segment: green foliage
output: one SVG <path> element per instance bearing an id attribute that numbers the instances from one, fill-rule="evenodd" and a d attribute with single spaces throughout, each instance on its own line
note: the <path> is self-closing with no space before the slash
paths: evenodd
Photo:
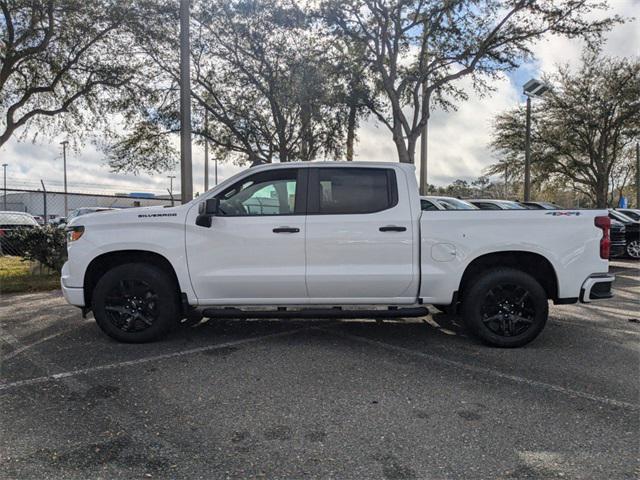
<path id="1" fill-rule="evenodd" d="M 291 0 L 192 1 L 192 29 L 191 42 L 193 73 L 191 86 L 193 131 L 197 141 L 211 143 L 213 156 L 241 164 L 279 162 L 323 158 L 343 158 L 345 149 L 351 156 L 358 122 L 365 114 L 371 93 L 363 79 L 365 63 L 361 52 L 353 51 L 322 24 L 314 11 Z M 129 124 L 136 125 L 105 149 L 113 171 L 157 171 L 166 169 L 176 157 L 171 145 L 179 131 L 178 53 L 176 22 L 170 22 L 167 17 L 172 7 L 160 3 L 135 26 L 137 41 L 144 46 L 147 64 L 154 74 L 144 73 L 151 87 L 147 96 L 132 100 L 125 113 Z"/>
<path id="2" fill-rule="evenodd" d="M 8 232 L 5 238 L 7 242 L 11 243 L 19 248 L 21 255 L 25 260 L 36 261 L 53 270 L 59 272 L 67 258 L 66 241 L 64 230 L 53 226 L 47 226 L 40 228 L 13 230 Z"/>
<path id="3" fill-rule="evenodd" d="M 562 65 L 544 79 L 554 88 L 532 107 L 531 166 L 534 186 L 539 190 L 547 190 L 546 184 L 569 185 L 589 198 L 597 207 L 602 208 L 614 200 L 609 193 L 614 189 L 621 192 L 633 178 L 633 146 L 640 132 L 640 59 L 603 58 L 596 46 L 584 51 L 580 67 L 575 71 Z M 503 174 L 506 168 L 511 179 L 522 179 L 525 135 L 525 110 L 521 107 L 500 114 L 495 120 L 492 146 L 502 159 L 487 170 L 487 174 Z"/>
<path id="4" fill-rule="evenodd" d="M 531 57 L 533 44 L 548 34 L 595 39 L 621 19 L 615 17 L 593 20 L 592 12 L 607 6 L 602 1 L 546 0 L 531 1 L 489 0 L 480 2 L 473 0 L 426 2 L 422 0 L 325 0 L 321 2 L 323 15 L 329 25 L 366 53 L 368 69 L 373 82 L 383 94 L 384 100 L 371 107 L 374 114 L 392 133 L 400 161 L 413 163 L 416 143 L 429 117 L 430 109 L 436 106 L 446 109 L 455 108 L 456 102 L 467 100 L 468 92 L 458 81 L 466 76 L 474 90 L 481 95 L 491 92 L 496 79 L 505 71 L 514 70 L 522 61 Z"/>
<path id="5" fill-rule="evenodd" d="M 137 87 L 133 80 L 132 72 L 140 70 L 140 65 L 130 48 L 132 38 L 128 29 L 129 23 L 140 14 L 138 7 L 125 0 L 10 0 L 0 0 L 0 39 L 4 45 L 0 52 L 0 147 L 21 127 L 24 135 L 53 135 L 63 130 L 68 136 L 80 136 L 98 126 L 108 127 L 104 114 L 109 111 L 116 111 L 122 107 L 122 95 L 130 97 Z"/>

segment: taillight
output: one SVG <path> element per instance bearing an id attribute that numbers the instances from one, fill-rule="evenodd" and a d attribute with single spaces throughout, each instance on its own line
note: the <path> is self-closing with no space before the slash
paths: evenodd
<path id="1" fill-rule="evenodd" d="M 5 235 L 5 231 L 2 229 L 0 229 L 0 237 L 3 237 Z"/>
<path id="2" fill-rule="evenodd" d="M 608 259 L 610 254 L 611 241 L 610 236 L 611 219 L 607 216 L 597 216 L 594 220 L 595 226 L 599 228 L 603 231 L 603 235 L 600 242 L 600 257 L 603 259 Z"/>

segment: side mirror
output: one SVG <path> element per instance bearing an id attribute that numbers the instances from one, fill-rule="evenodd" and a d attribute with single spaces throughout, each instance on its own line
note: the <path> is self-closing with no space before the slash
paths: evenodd
<path id="1" fill-rule="evenodd" d="M 211 198 L 206 200 L 205 205 L 205 213 L 208 215 L 214 216 L 218 215 L 219 211 L 219 199 L 217 198 Z"/>
<path id="2" fill-rule="evenodd" d="M 219 199 L 215 198 L 211 198 L 199 204 L 199 214 L 196 220 L 196 225 L 208 228 L 210 228 L 212 224 L 212 217 L 217 215 L 219 212 Z"/>

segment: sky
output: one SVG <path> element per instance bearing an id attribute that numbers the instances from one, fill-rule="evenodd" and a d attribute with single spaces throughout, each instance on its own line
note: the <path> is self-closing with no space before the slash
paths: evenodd
<path id="1" fill-rule="evenodd" d="M 483 174 L 483 170 L 497 159 L 488 147 L 491 133 L 491 122 L 495 115 L 524 101 L 521 94 L 522 86 L 529 78 L 541 76 L 541 72 L 550 71 L 558 64 L 577 65 L 582 47 L 581 41 L 549 36 L 535 46 L 535 59 L 496 81 L 495 90 L 489 97 L 479 98 L 472 94 L 467 102 L 461 103 L 455 112 L 433 111 L 430 121 L 428 142 L 429 184 L 444 185 L 456 179 L 472 180 Z M 166 195 L 170 182 L 168 175 L 175 175 L 174 192 L 179 190 L 179 166 L 176 171 L 159 174 L 122 175 L 111 172 L 102 153 L 89 143 L 67 153 L 68 191 L 115 193 L 148 192 Z M 65 138 L 54 138 L 36 143 L 18 140 L 19 134 L 0 148 L 0 163 L 7 163 L 7 188 L 40 188 L 41 178 L 49 190 L 61 190 L 63 183 L 62 152 L 59 142 Z M 361 125 L 355 150 L 356 161 L 397 161 L 396 151 L 388 129 L 371 118 Z M 627 57 L 640 55 L 640 18 L 615 27 L 607 36 L 604 53 L 611 56 Z M 640 0 L 610 0 L 609 14 L 618 14 L 625 17 L 640 17 Z M 204 188 L 204 151 L 194 144 L 193 151 L 194 192 L 202 192 Z M 228 163 L 218 165 L 219 180 L 223 180 L 243 169 Z M 210 187 L 214 184 L 212 159 L 210 169 Z"/>

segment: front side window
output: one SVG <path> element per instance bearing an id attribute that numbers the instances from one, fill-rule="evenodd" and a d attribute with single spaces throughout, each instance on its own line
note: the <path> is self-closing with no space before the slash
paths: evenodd
<path id="1" fill-rule="evenodd" d="M 324 214 L 363 214 L 377 212 L 388 209 L 396 205 L 398 201 L 395 173 L 392 169 L 372 168 L 317 168 L 314 175 L 316 188 L 315 197 L 311 199 L 310 209 L 311 213 Z"/>
<path id="2" fill-rule="evenodd" d="M 219 215 L 224 216 L 256 216 L 279 215 L 290 215 L 296 213 L 297 169 L 277 169 L 270 171 L 257 173 L 238 182 L 216 196 L 219 200 Z"/>

